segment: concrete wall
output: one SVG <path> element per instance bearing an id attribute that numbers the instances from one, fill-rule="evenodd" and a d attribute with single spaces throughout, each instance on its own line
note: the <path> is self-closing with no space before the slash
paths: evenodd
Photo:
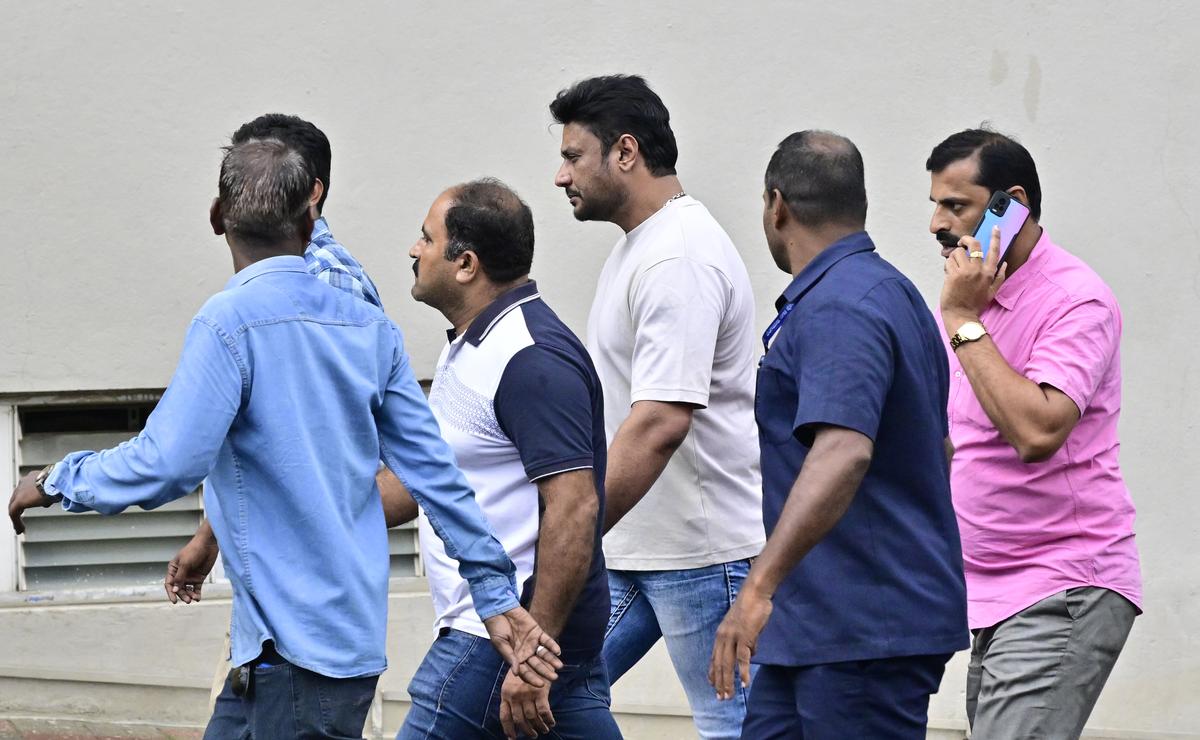
<path id="1" fill-rule="evenodd" d="M 1200 355 L 1193 323 L 1200 290 L 1199 151 L 1193 129 L 1200 111 L 1200 5 L 1185 2 L 825 3 L 522 3 L 503 7 L 441 3 L 208 3 L 204 7 L 152 2 L 3 2 L 0 29 L 0 211 L 4 232 L 0 271 L 0 393 L 162 387 L 170 376 L 188 318 L 231 272 L 225 247 L 207 231 L 205 211 L 214 191 L 219 147 L 240 123 L 267 110 L 293 111 L 316 121 L 332 138 L 335 155 L 328 215 L 336 233 L 372 271 L 391 315 L 404 327 L 418 372 L 428 375 L 443 337 L 439 317 L 408 299 L 408 249 L 431 199 L 447 184 L 482 174 L 502 176 L 530 200 L 539 232 L 535 272 L 550 303 L 581 331 L 597 271 L 618 231 L 609 225 L 575 224 L 553 182 L 558 141 L 545 108 L 556 89 L 589 74 L 627 70 L 646 74 L 673 112 L 683 181 L 723 222 L 751 267 L 762 324 L 786 278 L 769 263 L 759 227 L 761 174 L 774 143 L 791 131 L 816 125 L 855 138 L 866 158 L 871 209 L 869 225 L 884 255 L 912 276 L 932 301 L 940 285 L 941 261 L 925 229 L 929 213 L 924 157 L 945 134 L 986 120 L 1021 137 L 1039 162 L 1045 193 L 1044 224 L 1060 243 L 1084 257 L 1113 285 L 1125 314 L 1123 464 L 1138 510 L 1147 607 L 1094 715 L 1093 725 L 1141 735 L 1200 732 L 1200 669 L 1194 627 L 1200 620 L 1199 500 L 1194 493 Z M 962 666 L 956 663 L 932 711 L 946 722 L 961 719 Z M 678 711 L 667 664 L 658 658 L 640 696 Z M 169 643 L 133 652 L 134 663 L 171 660 Z M 0 621 L 0 663 L 7 663 L 12 641 Z"/>

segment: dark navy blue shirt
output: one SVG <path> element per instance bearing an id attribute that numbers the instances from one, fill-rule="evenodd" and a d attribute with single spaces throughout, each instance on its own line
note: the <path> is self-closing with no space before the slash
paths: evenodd
<path id="1" fill-rule="evenodd" d="M 764 523 L 770 536 L 820 425 L 830 425 L 858 431 L 875 442 L 871 464 L 846 514 L 785 578 L 773 598 L 773 612 L 757 646 L 756 663 L 792 666 L 915 655 L 950 653 L 968 646 L 965 589 L 959 536 L 951 499 L 944 439 L 947 434 L 948 365 L 935 321 L 915 287 L 905 276 L 875 253 L 870 236 L 861 231 L 831 244 L 794 279 L 776 305 L 780 310 L 794 304 L 777 331 L 759 369 L 756 398 L 764 492 Z"/>

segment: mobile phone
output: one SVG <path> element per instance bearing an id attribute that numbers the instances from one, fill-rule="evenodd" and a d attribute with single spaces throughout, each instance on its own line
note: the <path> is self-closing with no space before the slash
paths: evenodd
<path id="1" fill-rule="evenodd" d="M 991 234 L 994 226 L 1000 226 L 1000 255 L 1001 261 L 1012 242 L 1030 215 L 1029 209 L 1022 203 L 1003 191 L 997 191 L 992 194 L 981 220 L 972 234 L 978 240 L 986 260 L 991 244 Z"/>

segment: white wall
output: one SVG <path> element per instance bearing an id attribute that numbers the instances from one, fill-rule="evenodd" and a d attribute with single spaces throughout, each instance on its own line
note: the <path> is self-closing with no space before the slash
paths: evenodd
<path id="1" fill-rule="evenodd" d="M 419 373 L 428 375 L 443 336 L 437 316 L 409 299 L 408 248 L 431 200 L 444 185 L 482 174 L 501 176 L 521 192 L 535 209 L 539 246 L 534 272 L 550 302 L 571 325 L 581 330 L 598 269 L 617 232 L 611 225 L 576 224 L 553 180 L 558 142 L 545 107 L 556 90 L 585 75 L 618 71 L 644 73 L 670 106 L 679 143 L 681 179 L 723 222 L 752 268 L 761 325 L 786 278 L 773 269 L 759 235 L 761 175 L 774 144 L 790 131 L 816 126 L 842 132 L 858 142 L 867 162 L 871 229 L 883 253 L 935 298 L 942 268 L 927 227 L 925 156 L 945 134 L 987 120 L 1023 139 L 1040 165 L 1045 193 L 1043 225 L 1112 283 L 1125 315 L 1123 464 L 1138 509 L 1147 605 L 1095 714 L 1096 726 L 1176 733 L 1200 727 L 1200 662 L 1197 651 L 1200 498 L 1194 495 L 1200 353 L 1193 324 L 1200 290 L 1200 158 L 1195 123 L 1200 115 L 1200 5 L 1185 2 L 823 3 L 524 3 L 505 6 L 447 3 L 210 3 L 201 5 L 2 1 L 0 32 L 0 308 L 0 392 L 162 387 L 170 376 L 188 318 L 231 272 L 227 251 L 206 229 L 221 144 L 240 123 L 268 110 L 298 113 L 317 122 L 333 140 L 334 166 L 327 214 L 335 232 L 370 269 L 394 318 L 404 327 Z M 961 672 L 953 672 L 934 710 L 960 716 Z"/>

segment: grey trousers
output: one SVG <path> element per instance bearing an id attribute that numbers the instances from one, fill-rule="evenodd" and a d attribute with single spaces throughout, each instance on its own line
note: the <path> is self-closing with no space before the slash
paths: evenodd
<path id="1" fill-rule="evenodd" d="M 966 691 L 967 715 L 972 727 L 972 740 L 1061 739 L 1079 738 L 1098 697 L 1124 645 L 1137 612 L 1133 604 L 1116 592 L 1096 587 L 1077 587 L 1052 595 L 992 627 L 974 631 Z"/>

